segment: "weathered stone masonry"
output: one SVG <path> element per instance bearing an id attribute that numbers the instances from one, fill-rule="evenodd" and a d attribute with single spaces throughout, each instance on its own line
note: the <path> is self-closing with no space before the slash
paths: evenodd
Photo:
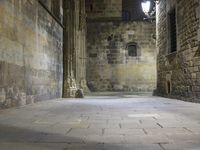
<path id="1" fill-rule="evenodd" d="M 143 21 L 137 21 L 142 20 L 144 15 L 141 10 L 139 2 L 123 0 L 118 0 L 114 1 L 112 0 L 100 1 L 90 0 L 86 0 L 87 24 L 87 68 L 86 66 L 87 74 L 87 84 L 90 90 L 95 91 L 115 91 L 138 92 L 153 92 L 156 86 L 156 60 L 155 27 L 155 23 L 151 23 Z M 130 17 L 125 19 L 124 12 L 129 12 Z M 136 15 L 140 12 L 139 16 Z M 125 20 L 127 22 L 122 22 Z"/>
<path id="2" fill-rule="evenodd" d="M 87 19 L 92 20 L 121 20 L 122 14 L 122 0 L 86 0 L 86 5 Z"/>
<path id="3" fill-rule="evenodd" d="M 153 38 L 155 35 L 155 24 L 146 22 L 133 22 L 107 21 L 105 22 L 89 22 L 87 26 L 88 30 L 87 37 L 87 53 L 88 57 L 87 66 L 87 78 L 88 86 L 91 90 L 96 91 L 120 91 L 143 92 L 153 92 L 156 86 L 156 54 L 155 39 Z M 127 46 L 133 43 L 136 44 L 137 52 L 136 56 L 129 56 Z"/>
<path id="4" fill-rule="evenodd" d="M 86 20 L 85 5 L 85 1 L 83 0 L 67 0 L 65 1 L 64 2 L 64 27 L 65 25 L 64 34 L 64 50 L 63 48 L 64 54 L 64 83 L 63 96 L 66 97 L 74 97 L 77 90 L 78 89 L 82 89 L 86 92 L 88 90 L 86 84 L 86 51 L 85 53 L 86 47 Z"/>
<path id="5" fill-rule="evenodd" d="M 23 105 L 46 99 L 58 98 L 62 96 L 62 81 L 63 69 L 62 54 L 63 32 L 62 28 L 42 6 L 35 0 L 1 0 L 0 3 L 0 107 L 7 107 Z"/>
<path id="6" fill-rule="evenodd" d="M 157 7 L 157 33 L 158 61 L 158 80 L 157 87 L 159 95 L 181 99 L 189 101 L 194 101 L 199 102 L 200 94 L 200 20 L 200 6 L 198 0 L 180 0 L 172 1 L 162 0 Z M 170 44 L 168 35 L 170 31 L 169 26 L 169 13 L 172 8 L 176 8 L 177 28 L 177 51 L 173 53 L 169 53 L 170 49 L 169 44 Z"/>

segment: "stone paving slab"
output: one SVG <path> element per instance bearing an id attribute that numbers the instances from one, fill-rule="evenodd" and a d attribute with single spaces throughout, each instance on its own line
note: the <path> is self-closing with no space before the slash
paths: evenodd
<path id="1" fill-rule="evenodd" d="M 84 140 L 86 144 L 87 143 L 89 142 L 96 143 L 109 143 L 116 144 L 125 143 L 125 140 L 123 135 L 117 135 L 119 136 L 113 135 L 103 135 L 105 136 L 97 135 L 90 135 L 86 136 Z"/>
<path id="2" fill-rule="evenodd" d="M 117 135 L 115 136 L 120 135 L 131 135 L 133 136 L 138 135 L 142 135 L 140 136 L 145 135 L 144 131 L 141 129 L 105 129 L 104 131 L 104 135 Z"/>
<path id="3" fill-rule="evenodd" d="M 169 137 L 173 142 L 174 143 L 178 143 L 182 142 L 189 143 L 200 143 L 200 134 L 171 134 L 173 135 L 168 135 L 168 139 Z"/>
<path id="4" fill-rule="evenodd" d="M 110 144 L 106 144 L 105 146 L 106 150 L 164 150 L 157 144 L 148 144 L 150 145 L 146 144 L 141 145 L 137 144 L 133 144 L 135 145 L 131 144 L 117 144 L 119 145 L 115 144 L 115 145 Z"/>
<path id="5" fill-rule="evenodd" d="M 98 129 L 96 128 L 92 129 L 86 128 L 88 129 L 73 128 L 67 133 L 67 136 L 74 137 L 86 136 L 91 135 L 95 135 L 93 136 L 97 135 L 101 136 L 103 134 L 103 130 L 102 132 L 103 129 Z"/>
<path id="6" fill-rule="evenodd" d="M 114 128 L 118 128 L 119 129 L 120 128 L 119 124 L 115 123 L 116 124 L 109 124 L 101 123 L 103 124 L 96 123 L 92 123 L 94 124 L 90 124 L 89 128 L 95 129 L 93 128 L 98 129 L 107 128 L 105 129 L 109 128 L 111 129 Z"/>
<path id="7" fill-rule="evenodd" d="M 60 144 L 44 143 L 13 143 L 9 142 L 7 143 L 0 143 L 0 149 L 3 150 L 64 150 L 64 149 L 66 146 L 66 144 L 62 144 L 58 143 Z"/>
<path id="8" fill-rule="evenodd" d="M 200 134 L 200 128 L 192 127 L 187 127 L 186 129 L 193 133 L 194 134 Z"/>
<path id="9" fill-rule="evenodd" d="M 164 135 L 151 135 L 137 136 L 139 135 L 133 136 L 129 135 L 125 135 L 125 143 L 128 144 L 134 144 L 132 143 L 139 144 L 154 144 L 165 143 L 169 143 L 173 142 L 173 140 Z"/>
<path id="10" fill-rule="evenodd" d="M 191 103 L 157 97 L 139 96 L 108 96 L 104 97 L 98 96 L 93 96 L 83 99 L 62 99 L 42 102 L 19 108 L 14 108 L 0 111 L 0 150 L 53 150 L 180 150 L 200 150 L 200 104 Z"/>
<path id="11" fill-rule="evenodd" d="M 178 143 L 166 144 L 162 144 L 162 146 L 164 149 L 165 150 L 200 150 L 200 143 L 188 143 L 180 142 L 182 143 Z"/>
<path id="12" fill-rule="evenodd" d="M 192 134 L 191 131 L 190 131 L 185 128 L 175 127 L 177 128 L 151 128 L 145 129 L 146 133 L 149 135 L 166 135 L 181 134 Z"/>

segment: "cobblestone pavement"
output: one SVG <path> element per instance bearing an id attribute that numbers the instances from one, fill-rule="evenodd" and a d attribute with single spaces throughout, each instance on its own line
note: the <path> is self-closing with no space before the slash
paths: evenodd
<path id="1" fill-rule="evenodd" d="M 158 97 L 129 95 L 118 95 L 116 96 L 91 96 L 84 99 L 60 99 L 41 102 L 23 107 L 19 108 L 14 108 L 0 111 L 0 150 L 200 150 L 200 104 L 191 103 Z"/>

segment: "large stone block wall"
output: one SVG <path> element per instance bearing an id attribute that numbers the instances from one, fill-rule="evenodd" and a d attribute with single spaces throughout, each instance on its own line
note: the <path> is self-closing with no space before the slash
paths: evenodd
<path id="1" fill-rule="evenodd" d="M 87 53 L 88 57 L 87 66 L 87 79 L 88 87 L 93 91 L 121 91 L 144 92 L 153 92 L 156 86 L 156 61 L 155 28 L 155 24 L 146 22 L 120 22 L 92 22 L 87 25 Z M 127 44 L 132 42 L 137 44 L 138 57 L 132 57 L 128 55 Z"/>
<path id="2" fill-rule="evenodd" d="M 87 17 L 88 19 L 99 20 L 103 19 L 104 20 L 111 20 L 109 19 L 116 20 L 121 20 L 122 14 L 122 0 L 86 0 L 86 7 Z"/>
<path id="3" fill-rule="evenodd" d="M 200 94 L 200 20 L 200 6 L 198 0 L 168 0 L 162 0 L 157 7 L 157 37 L 158 57 L 157 61 L 158 69 L 158 82 L 157 87 L 159 95 L 169 97 L 181 99 L 189 101 L 194 101 L 199 102 Z M 170 12 L 172 8 L 176 8 L 176 16 L 177 20 L 176 24 L 177 28 L 177 51 L 173 53 L 169 53 L 170 49 L 169 43 L 169 35 L 168 37 L 170 31 L 169 26 L 169 17 L 168 13 Z"/>
<path id="4" fill-rule="evenodd" d="M 62 41 L 63 39 L 62 34 L 63 32 L 60 26 L 38 2 L 37 0 L 0 0 L 0 108 L 3 108 L 23 105 L 46 99 L 58 98 L 62 96 L 62 76 L 63 72 L 62 59 Z"/>

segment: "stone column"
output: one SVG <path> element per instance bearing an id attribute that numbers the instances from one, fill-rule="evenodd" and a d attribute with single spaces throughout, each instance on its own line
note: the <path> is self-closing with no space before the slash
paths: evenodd
<path id="1" fill-rule="evenodd" d="M 75 19 L 74 15 L 75 7 L 74 0 L 64 0 L 64 27 L 65 25 L 64 34 L 63 52 L 64 68 L 64 82 L 63 93 L 63 97 L 75 97 L 75 93 L 77 89 L 76 86 L 76 82 L 75 82 L 73 66 L 74 56 L 74 40 L 74 25 Z"/>
<path id="2" fill-rule="evenodd" d="M 66 97 L 74 97 L 76 92 L 78 88 L 85 90 L 87 90 L 86 81 L 86 76 L 85 72 L 86 68 L 86 54 L 85 56 L 86 46 L 85 42 L 86 40 L 86 21 L 85 4 L 85 0 L 65 0 L 64 3 L 64 24 L 65 28 L 64 33 L 64 87 L 63 96 Z"/>

